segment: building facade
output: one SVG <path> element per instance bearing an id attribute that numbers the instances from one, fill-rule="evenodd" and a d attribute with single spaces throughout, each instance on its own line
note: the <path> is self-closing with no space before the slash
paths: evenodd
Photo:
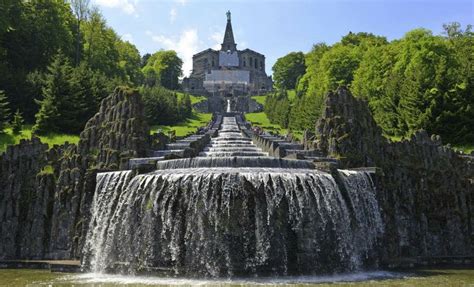
<path id="1" fill-rule="evenodd" d="M 187 92 L 196 94 L 221 95 L 226 97 L 231 96 L 252 95 L 264 93 L 271 90 L 273 85 L 271 77 L 267 76 L 265 70 L 265 57 L 264 55 L 250 49 L 238 50 L 234 38 L 231 20 L 230 10 L 227 14 L 227 22 L 223 42 L 220 50 L 208 49 L 198 53 L 193 56 L 193 69 L 189 77 L 183 79 L 183 89 Z"/>

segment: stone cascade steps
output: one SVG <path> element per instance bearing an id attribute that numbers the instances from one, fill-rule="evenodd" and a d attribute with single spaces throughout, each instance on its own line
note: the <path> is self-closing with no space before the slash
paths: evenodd
<path id="1" fill-rule="evenodd" d="M 223 115 L 216 115 L 204 130 L 206 132 L 199 134 L 194 134 L 182 139 L 180 139 L 175 142 L 166 144 L 165 149 L 150 151 L 150 156 L 145 158 L 134 158 L 129 160 L 129 169 L 142 168 L 145 170 L 149 170 L 156 166 L 156 162 L 176 158 L 186 158 L 196 156 L 204 147 L 209 141 L 211 137 L 215 136 L 222 123 Z"/>
<path id="2" fill-rule="evenodd" d="M 338 162 L 336 159 L 327 156 L 318 150 L 305 150 L 303 145 L 298 143 L 290 142 L 279 136 L 272 135 L 268 134 L 253 134 L 253 141 L 260 147 L 264 150 L 268 152 L 270 156 L 272 156 L 290 159 L 309 160 L 315 163 L 320 163 L 322 167 L 327 165 L 332 166 L 337 166 Z"/>
<path id="3" fill-rule="evenodd" d="M 139 167 L 143 166 L 146 170 L 156 166 L 156 162 L 173 159 L 199 157 L 214 158 L 237 157 L 271 157 L 284 158 L 292 160 L 304 160 L 313 162 L 323 167 L 330 166 L 337 166 L 338 162 L 336 159 L 328 157 L 317 150 L 305 150 L 303 145 L 298 143 L 290 142 L 279 136 L 267 134 L 256 134 L 250 130 L 250 125 L 242 119 L 241 115 L 216 115 L 213 120 L 206 128 L 207 132 L 203 134 L 195 134 L 166 145 L 165 149 L 161 150 L 152 151 L 149 158 L 139 158 L 131 159 L 129 163 L 130 168 Z"/>
<path id="4" fill-rule="evenodd" d="M 217 131 L 214 129 L 209 129 L 206 133 L 202 134 L 195 134 L 179 140 L 173 143 L 166 144 L 166 148 L 162 150 L 151 151 L 151 156 L 144 158 L 134 158 L 129 160 L 129 168 L 143 167 L 149 169 L 156 166 L 156 162 L 172 158 L 183 158 L 195 156 L 209 140 L 212 134 L 213 134 Z"/>
<path id="5" fill-rule="evenodd" d="M 223 122 L 218 132 L 218 136 L 211 139 L 210 143 L 199 154 L 200 157 L 232 157 L 236 156 L 251 157 L 257 157 L 268 156 L 268 153 L 262 151 L 262 149 L 256 146 L 251 139 L 242 133 L 241 124 L 239 126 L 238 120 L 234 117 L 223 117 Z"/>
<path id="6" fill-rule="evenodd" d="M 246 145 L 242 145 L 237 147 L 233 146 L 222 147 L 222 146 L 211 147 L 207 147 L 202 151 L 207 152 L 232 152 L 236 151 L 253 152 L 260 152 L 261 150 L 260 148 L 254 147 L 249 147 Z"/>
<path id="7" fill-rule="evenodd" d="M 315 157 L 315 158 L 320 157 L 324 157 L 324 155 L 321 151 L 317 150 L 313 150 L 295 149 L 286 149 L 287 156 L 288 155 L 296 154 L 304 156 L 307 160 L 308 159 Z"/>

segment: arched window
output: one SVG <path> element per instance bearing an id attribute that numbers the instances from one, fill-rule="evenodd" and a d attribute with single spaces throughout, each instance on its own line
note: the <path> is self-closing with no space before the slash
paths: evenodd
<path id="1" fill-rule="evenodd" d="M 249 65 L 250 63 L 250 67 L 253 67 L 253 59 L 254 58 L 250 57 L 250 61 Z"/>
<path id="2" fill-rule="evenodd" d="M 255 66 L 255 69 L 258 69 L 258 59 L 255 59 L 255 64 L 254 62 Z"/>

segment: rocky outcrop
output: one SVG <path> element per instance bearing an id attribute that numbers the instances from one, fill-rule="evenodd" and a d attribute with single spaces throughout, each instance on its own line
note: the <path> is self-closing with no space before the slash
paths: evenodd
<path id="1" fill-rule="evenodd" d="M 330 92 L 327 97 L 322 117 L 318 121 L 316 125 L 316 131 L 317 139 L 315 143 L 316 148 L 329 155 L 336 157 L 342 161 L 343 165 L 350 166 L 374 166 L 377 161 L 385 154 L 384 150 L 387 140 L 382 137 L 382 132 L 375 122 L 365 101 L 354 98 L 348 90 L 341 88 L 334 92 Z"/>
<path id="2" fill-rule="evenodd" d="M 94 117 L 89 120 L 80 136 L 79 151 L 82 154 L 97 154 L 96 161 L 100 168 L 117 169 L 123 169 L 127 168 L 128 160 L 133 157 L 138 157 L 145 156 L 149 143 L 149 128 L 143 116 L 143 105 L 138 92 L 125 89 L 126 88 L 117 88 L 113 94 L 102 101 L 99 111 Z"/>
<path id="3" fill-rule="evenodd" d="M 89 208 L 95 188 L 96 171 L 124 169 L 128 167 L 128 158 L 145 155 L 150 141 L 148 128 L 143 117 L 143 106 L 139 94 L 135 91 L 124 88 L 117 88 L 110 96 L 103 100 L 98 113 L 89 120 L 80 136 L 80 141 L 78 145 L 67 144 L 50 149 L 37 138 L 25 141 L 15 146 L 10 146 L 4 154 L 0 156 L 0 258 L 46 258 L 59 259 L 79 257 L 83 242 L 83 236 L 88 225 Z"/>
<path id="4" fill-rule="evenodd" d="M 328 95 L 324 113 L 316 126 L 316 140 L 313 144 L 318 148 L 339 159 L 343 167 L 377 166 L 379 170 L 375 177 L 379 200 L 386 225 L 385 240 L 381 254 L 386 261 L 402 257 L 426 256 L 473 255 L 474 206 L 473 195 L 474 188 L 473 157 L 461 155 L 450 148 L 442 145 L 440 136 L 429 136 L 424 130 L 414 134 L 411 139 L 393 143 L 383 137 L 380 129 L 375 122 L 366 103 L 362 100 L 356 99 L 346 89 L 342 88 Z"/>

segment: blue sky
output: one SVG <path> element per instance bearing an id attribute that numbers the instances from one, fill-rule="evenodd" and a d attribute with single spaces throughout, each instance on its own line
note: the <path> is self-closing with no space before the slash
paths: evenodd
<path id="1" fill-rule="evenodd" d="M 289 0 L 233 0 L 227 1 L 209 0 L 205 1 L 189 0 L 162 1 L 148 0 L 92 0 L 93 4 L 99 6 L 108 23 L 122 38 L 135 44 L 142 54 L 154 52 L 161 49 L 175 49 L 184 62 L 183 73 L 188 74 L 191 68 L 192 55 L 207 48 L 217 48 L 222 41 L 226 20 L 226 10 L 231 11 L 235 39 L 239 49 L 249 48 L 266 55 L 267 73 L 271 74 L 271 68 L 276 59 L 292 51 L 309 51 L 314 43 L 323 42 L 330 44 L 339 41 L 341 37 L 349 32 L 369 32 L 385 36 L 390 40 L 400 38 L 409 30 L 421 27 L 429 29 L 439 35 L 442 31 L 442 24 L 455 21 L 460 22 L 463 26 L 474 23 L 474 0 L 419 0 L 415 1 L 403 0 L 335 0 L 331 1 Z"/>

